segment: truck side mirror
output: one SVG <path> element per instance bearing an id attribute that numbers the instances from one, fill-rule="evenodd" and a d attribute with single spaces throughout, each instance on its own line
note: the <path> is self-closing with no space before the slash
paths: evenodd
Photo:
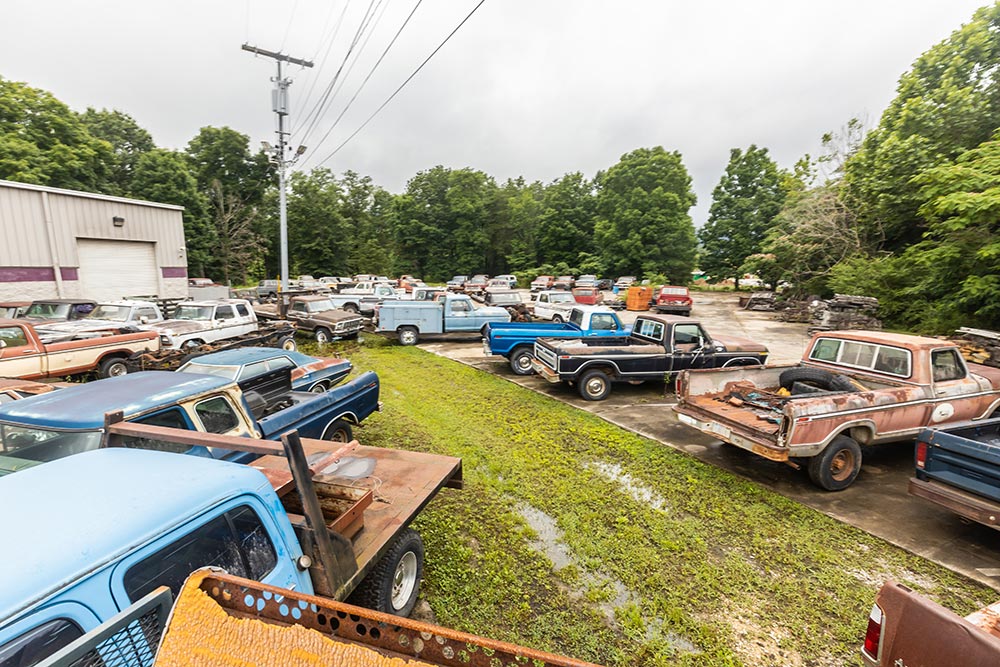
<path id="1" fill-rule="evenodd" d="M 1 350 L 7 347 L 7 344 L 5 340 L 0 339 L 0 350 Z"/>
<path id="2" fill-rule="evenodd" d="M 144 316 L 140 316 L 139 320 L 140 324 L 148 324 L 149 320 L 148 316 L 142 315 Z"/>

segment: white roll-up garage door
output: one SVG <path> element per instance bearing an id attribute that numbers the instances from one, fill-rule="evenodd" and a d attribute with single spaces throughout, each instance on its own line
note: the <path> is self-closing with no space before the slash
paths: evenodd
<path id="1" fill-rule="evenodd" d="M 153 243 L 143 242 L 78 239 L 79 276 L 82 297 L 98 300 L 114 300 L 132 296 L 156 295 L 159 289 L 158 272 Z"/>

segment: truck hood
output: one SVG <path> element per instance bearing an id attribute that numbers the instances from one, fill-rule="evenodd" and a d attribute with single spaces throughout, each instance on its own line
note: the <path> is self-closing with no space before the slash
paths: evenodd
<path id="1" fill-rule="evenodd" d="M 717 336 L 713 335 L 713 341 L 718 344 L 722 344 L 726 349 L 726 351 L 735 352 L 745 352 L 768 353 L 766 346 L 749 339 L 732 336 Z"/>
<path id="2" fill-rule="evenodd" d="M 134 322 L 123 322 L 111 320 L 97 319 L 89 319 L 51 323 L 47 323 L 36 327 L 36 329 L 57 333 L 72 333 L 90 331 L 102 331 L 110 329 L 116 329 L 129 328 L 134 330 L 138 323 Z"/>
<path id="3" fill-rule="evenodd" d="M 311 314 L 312 318 L 317 320 L 335 324 L 350 321 L 360 321 L 364 320 L 359 315 L 340 310 L 334 309 Z"/>
<path id="4" fill-rule="evenodd" d="M 509 317 L 509 314 L 506 308 L 497 306 L 484 306 L 476 309 L 477 315 L 484 316 L 488 316 Z"/>
<path id="5" fill-rule="evenodd" d="M 173 335 L 180 335 L 207 331 L 213 328 L 211 321 L 183 320 L 165 320 L 165 321 L 148 325 L 149 329 Z"/>

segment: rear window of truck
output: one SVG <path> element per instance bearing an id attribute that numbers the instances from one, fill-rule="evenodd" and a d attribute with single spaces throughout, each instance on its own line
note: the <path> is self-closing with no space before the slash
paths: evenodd
<path id="1" fill-rule="evenodd" d="M 912 353 L 904 348 L 855 341 L 827 338 L 820 338 L 814 345 L 808 357 L 812 360 L 835 364 L 847 367 L 874 371 L 904 378 L 911 376 Z"/>
<path id="2" fill-rule="evenodd" d="M 0 647 L 0 667 L 28 667 L 42 661 L 83 635 L 81 628 L 75 623 L 68 619 L 61 618 L 48 621 L 25 632 Z"/>
<path id="3" fill-rule="evenodd" d="M 664 334 L 664 325 L 660 322 L 644 319 L 638 319 L 633 330 L 634 334 L 638 337 L 650 340 L 656 343 L 662 343 Z"/>

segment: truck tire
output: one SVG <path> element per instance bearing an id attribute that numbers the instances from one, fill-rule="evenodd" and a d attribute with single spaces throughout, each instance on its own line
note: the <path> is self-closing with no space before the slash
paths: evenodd
<path id="1" fill-rule="evenodd" d="M 845 375 L 834 373 L 823 369 L 803 367 L 787 369 L 779 375 L 779 382 L 781 387 L 790 390 L 797 381 L 831 391 L 857 391 L 858 387 Z"/>
<path id="2" fill-rule="evenodd" d="M 552 320 L 553 323 L 563 323 L 564 321 L 561 315 L 555 314 L 557 315 L 553 315 Z"/>
<path id="3" fill-rule="evenodd" d="M 297 351 L 297 345 L 292 335 L 281 337 L 277 343 L 276 347 L 285 351 Z"/>
<path id="4" fill-rule="evenodd" d="M 352 303 L 347 303 L 343 306 L 343 310 L 350 313 L 357 314 L 360 312 L 359 305 Z"/>
<path id="5" fill-rule="evenodd" d="M 400 327 L 397 333 L 400 345 L 409 346 L 416 345 L 419 340 L 419 334 L 417 328 L 410 326 Z"/>
<path id="6" fill-rule="evenodd" d="M 526 346 L 522 346 L 515 349 L 511 354 L 509 358 L 509 363 L 512 370 L 515 374 L 524 376 L 533 374 L 534 370 L 530 362 L 534 359 L 532 348 Z"/>
<path id="7" fill-rule="evenodd" d="M 317 343 L 324 344 L 329 343 L 332 339 L 332 333 L 329 329 L 322 327 L 318 327 L 314 333 L 314 337 Z"/>
<path id="8" fill-rule="evenodd" d="M 595 401 L 603 400 L 610 394 L 611 388 L 611 380 L 607 373 L 601 370 L 594 369 L 586 371 L 579 379 L 578 390 L 581 397 L 586 400 Z"/>
<path id="9" fill-rule="evenodd" d="M 323 435 L 323 439 L 332 442 L 349 443 L 353 438 L 353 431 L 350 423 L 343 419 L 338 419 L 328 426 Z"/>
<path id="10" fill-rule="evenodd" d="M 126 358 L 122 357 L 108 357 L 99 361 L 98 370 L 98 374 L 100 378 L 107 378 L 125 375 L 129 372 Z"/>
<path id="11" fill-rule="evenodd" d="M 417 532 L 411 528 L 406 528 L 396 538 L 386 553 L 348 598 L 348 602 L 381 612 L 406 617 L 411 613 L 417 602 L 422 574 L 424 554 L 424 548 L 422 540 Z"/>
<path id="12" fill-rule="evenodd" d="M 829 491 L 840 491 L 851 485 L 856 478 L 861 468 L 862 455 L 860 447 L 855 440 L 845 435 L 837 435 L 820 454 L 809 459 L 808 470 L 811 481 L 822 489 Z"/>

